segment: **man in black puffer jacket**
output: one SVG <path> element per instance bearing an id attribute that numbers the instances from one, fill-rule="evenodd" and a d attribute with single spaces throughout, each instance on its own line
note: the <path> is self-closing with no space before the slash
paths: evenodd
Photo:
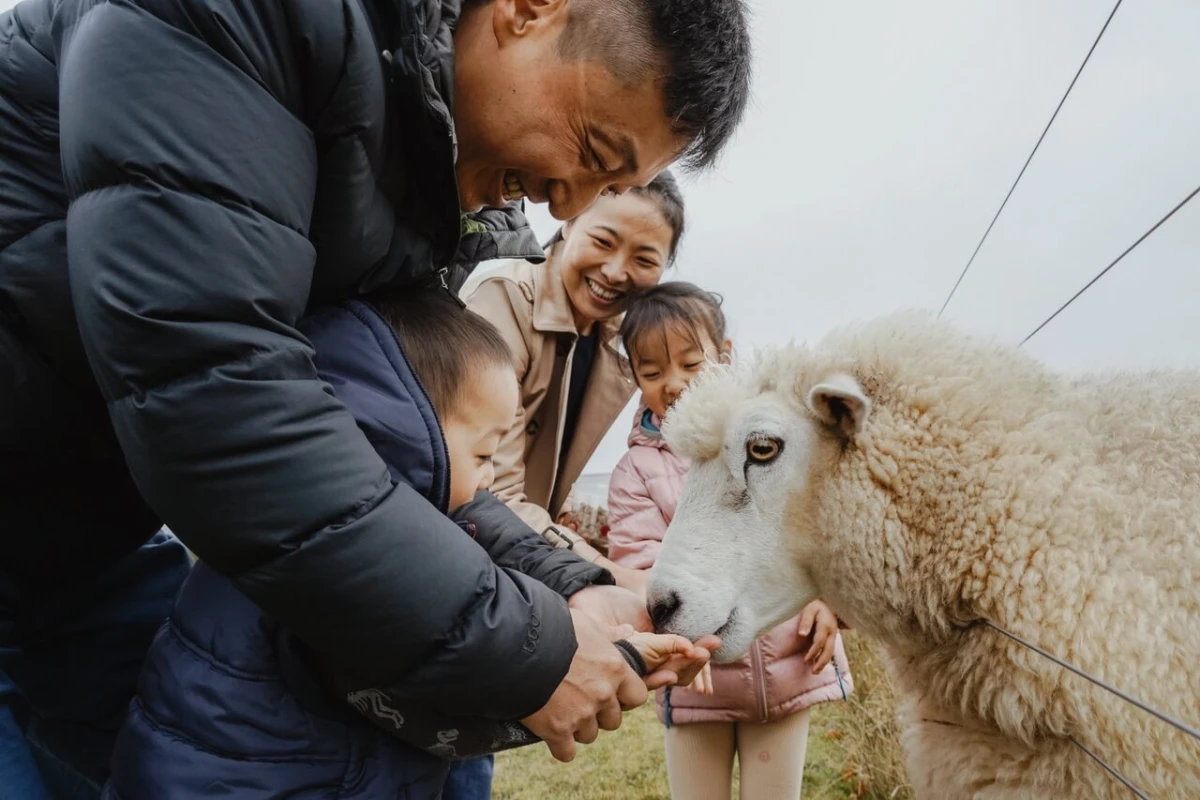
<path id="1" fill-rule="evenodd" d="M 735 130 L 748 97 L 748 37 L 742 0 L 28 0 L 0 16 L 0 729 L 45 730 L 36 749 L 78 752 L 72 732 L 56 739 L 52 727 L 104 732 L 131 694 L 137 649 L 165 614 L 171 586 L 136 592 L 184 565 L 135 561 L 162 523 L 257 604 L 366 686 L 393 687 L 497 718 L 522 718 L 561 755 L 611 721 L 628 670 L 604 634 L 573 617 L 562 597 L 535 581 L 519 585 L 495 568 L 481 547 L 467 563 L 449 560 L 437 541 L 458 531 L 421 496 L 396 484 L 351 416 L 318 379 L 297 321 L 309 306 L 385 285 L 443 281 L 453 290 L 478 259 L 537 253 L 514 202 L 546 202 L 560 220 L 574 216 L 603 191 L 644 184 L 674 159 L 698 168 L 710 164 Z M 586 568 L 548 552 L 528 563 L 533 578 Z M 510 693 L 472 693 L 471 673 L 506 680 Z M 88 780 L 103 778 L 103 749 L 89 748 Z M 104 675 L 100 685 L 82 687 L 65 664 Z M 116 667 L 99 652 L 119 640 L 124 649 Z M 123 603 L 141 609 L 137 629 Z M 87 711 L 70 700 L 87 694 Z M 612 581 L 595 569 L 590 582 Z"/>

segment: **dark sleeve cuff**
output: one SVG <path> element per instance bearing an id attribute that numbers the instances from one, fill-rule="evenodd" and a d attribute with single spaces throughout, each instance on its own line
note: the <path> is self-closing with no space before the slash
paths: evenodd
<path id="1" fill-rule="evenodd" d="M 489 492 L 483 491 L 454 514 L 455 520 L 466 529 L 487 552 L 498 566 L 521 573 L 537 580 L 565 598 L 590 585 L 614 585 L 616 580 L 608 570 L 590 563 L 568 549 L 556 548 L 540 534 L 532 529 L 501 501 Z"/>

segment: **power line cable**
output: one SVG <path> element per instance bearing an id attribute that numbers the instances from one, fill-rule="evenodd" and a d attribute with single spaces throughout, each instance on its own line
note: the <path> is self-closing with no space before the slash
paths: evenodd
<path id="1" fill-rule="evenodd" d="M 1018 347 L 1022 346 L 1047 325 L 1088 289 L 1098 281 L 1118 263 L 1200 192 L 1200 185 L 1141 236 L 1114 260 L 1102 270 L 1061 306 L 1055 311 L 1022 340 Z"/>
<path id="2" fill-rule="evenodd" d="M 1067 99 L 1121 4 L 1122 0 L 1117 1 L 1065 92 L 1016 178 L 958 278 L 939 311 L 937 316 L 939 320 L 958 289 L 1020 181 Z"/>

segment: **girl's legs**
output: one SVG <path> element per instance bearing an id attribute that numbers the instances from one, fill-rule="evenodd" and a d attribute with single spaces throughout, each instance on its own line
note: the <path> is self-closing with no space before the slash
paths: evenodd
<path id="1" fill-rule="evenodd" d="M 809 727 L 809 713 L 807 709 L 777 721 L 763 724 L 741 723 L 737 725 L 737 746 L 740 775 L 740 796 L 742 800 L 797 800 L 800 796 Z"/>
<path id="2" fill-rule="evenodd" d="M 735 723 L 693 723 L 673 725 L 665 731 L 665 745 L 667 768 L 671 797 L 683 800 L 727 800 L 730 796 L 735 745 Z"/>

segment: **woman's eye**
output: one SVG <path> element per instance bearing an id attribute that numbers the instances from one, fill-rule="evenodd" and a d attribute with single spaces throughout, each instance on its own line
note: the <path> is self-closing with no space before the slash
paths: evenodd
<path id="1" fill-rule="evenodd" d="M 651 381 L 656 380 L 660 377 L 659 373 L 649 373 L 641 375 L 641 379 L 645 381 Z"/>
<path id="2" fill-rule="evenodd" d="M 782 450 L 782 444 L 779 440 L 767 437 L 753 438 L 747 442 L 747 455 L 750 460 L 759 463 L 767 463 L 775 459 Z"/>
<path id="3" fill-rule="evenodd" d="M 658 264 L 652 261 L 644 259 L 639 259 L 638 261 L 639 265 L 647 269 L 652 269 L 650 270 L 658 269 Z"/>
<path id="4" fill-rule="evenodd" d="M 703 362 L 691 362 L 693 363 L 686 364 L 685 367 L 690 370 L 694 370 L 700 368 L 703 364 Z"/>
<path id="5" fill-rule="evenodd" d="M 592 236 L 596 245 L 604 249 L 611 249 L 612 245 L 610 241 L 606 239 L 599 237 Z"/>

